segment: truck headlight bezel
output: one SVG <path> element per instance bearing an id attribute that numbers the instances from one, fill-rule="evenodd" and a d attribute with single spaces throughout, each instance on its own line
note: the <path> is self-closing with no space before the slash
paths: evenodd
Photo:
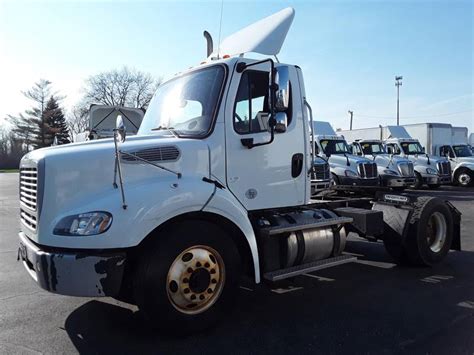
<path id="1" fill-rule="evenodd" d="M 358 173 L 351 170 L 345 170 L 345 172 L 344 172 L 346 177 L 359 177 L 359 174 Z"/>
<path id="2" fill-rule="evenodd" d="M 426 168 L 426 173 L 432 175 L 437 175 L 438 173 L 439 172 L 435 169 L 431 168 Z"/>
<path id="3" fill-rule="evenodd" d="M 103 211 L 92 211 L 90 212 L 82 213 L 65 217 L 60 220 L 56 225 L 52 234 L 64 236 L 89 236 L 98 235 L 106 232 L 111 226 L 113 218 L 111 213 Z"/>

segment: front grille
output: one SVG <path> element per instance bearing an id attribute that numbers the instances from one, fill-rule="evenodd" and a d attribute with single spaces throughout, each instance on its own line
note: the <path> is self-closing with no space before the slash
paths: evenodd
<path id="1" fill-rule="evenodd" d="M 22 209 L 20 211 L 20 217 L 22 222 L 26 225 L 30 227 L 31 229 L 36 230 L 37 224 L 37 217 Z"/>
<path id="2" fill-rule="evenodd" d="M 178 159 L 180 155 L 178 148 L 174 146 L 164 146 L 160 147 L 157 147 L 139 150 L 138 151 L 124 152 L 128 155 L 122 155 L 122 160 L 130 162 L 131 161 L 138 161 L 141 159 L 137 159 L 133 156 L 149 161 L 174 161 Z"/>
<path id="3" fill-rule="evenodd" d="M 311 176 L 311 180 L 329 180 L 330 176 L 330 173 L 329 164 L 325 163 L 321 164 L 314 164 L 313 166 L 313 170 Z"/>
<path id="4" fill-rule="evenodd" d="M 377 167 L 376 163 L 359 163 L 358 166 L 359 175 L 363 178 L 367 178 L 368 179 L 377 177 Z"/>
<path id="5" fill-rule="evenodd" d="M 37 182 L 38 176 L 36 168 L 20 168 L 20 204 L 35 211 L 37 210 Z"/>
<path id="6" fill-rule="evenodd" d="M 406 163 L 402 163 L 398 164 L 398 168 L 401 175 L 404 176 L 409 177 L 413 177 L 414 175 L 414 167 L 412 162 L 404 162 Z"/>
<path id="7" fill-rule="evenodd" d="M 440 175 L 451 175 L 451 167 L 449 162 L 447 161 L 440 161 L 442 162 L 438 162 L 437 167 L 438 165 L 438 170 Z"/>

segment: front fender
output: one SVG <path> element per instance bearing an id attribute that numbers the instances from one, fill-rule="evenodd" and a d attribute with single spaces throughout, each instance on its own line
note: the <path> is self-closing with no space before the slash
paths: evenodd
<path id="1" fill-rule="evenodd" d="M 241 231 L 245 237 L 248 243 L 250 251 L 251 251 L 255 275 L 255 282 L 260 283 L 260 275 L 259 262 L 258 249 L 255 234 L 252 226 L 248 217 L 248 212 L 227 189 L 217 189 L 212 199 L 207 205 L 204 210 L 205 212 L 209 212 L 217 214 L 233 222 Z"/>
<path id="2" fill-rule="evenodd" d="M 474 171 L 474 164 L 467 162 L 459 162 L 461 163 L 457 164 L 453 171 L 453 175 L 460 169 L 468 169 L 472 171 Z"/>

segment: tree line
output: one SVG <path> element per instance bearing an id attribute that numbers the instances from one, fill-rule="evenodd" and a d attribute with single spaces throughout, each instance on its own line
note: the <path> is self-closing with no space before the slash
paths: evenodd
<path id="1" fill-rule="evenodd" d="M 66 113 L 62 103 L 65 97 L 53 90 L 53 85 L 51 81 L 44 79 L 40 79 L 29 89 L 21 93 L 32 102 L 31 106 L 22 113 L 15 115 L 7 115 L 6 120 L 11 125 L 11 129 L 0 130 L 0 169 L 11 168 L 17 168 L 20 160 L 23 155 L 32 150 L 55 145 L 66 144 L 72 142 L 74 135 L 85 131 L 88 127 L 88 113 L 91 105 L 96 104 L 131 107 L 146 109 L 156 89 L 161 82 L 160 78 L 154 78 L 151 74 L 125 67 L 103 72 L 86 78 L 82 97 L 79 102 Z"/>

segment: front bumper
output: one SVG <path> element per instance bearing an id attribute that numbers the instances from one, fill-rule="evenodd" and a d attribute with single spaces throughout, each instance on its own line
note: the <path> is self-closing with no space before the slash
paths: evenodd
<path id="1" fill-rule="evenodd" d="M 414 184 L 415 182 L 415 177 L 391 176 L 393 175 L 381 175 L 382 177 L 381 181 L 382 185 L 382 186 L 393 187 L 407 187 Z"/>
<path id="2" fill-rule="evenodd" d="M 105 252 L 50 248 L 40 246 L 32 242 L 24 233 L 20 231 L 19 235 L 20 243 L 18 255 L 30 275 L 38 284 L 42 288 L 51 292 L 65 295 L 94 297 L 101 296 L 118 296 L 122 281 L 126 258 L 125 252 Z"/>
<path id="3" fill-rule="evenodd" d="M 359 178 L 355 178 L 343 176 L 338 176 L 341 185 L 358 186 L 379 186 L 379 177 L 367 179 Z"/>
<path id="4" fill-rule="evenodd" d="M 422 177 L 423 181 L 424 184 L 431 185 L 436 185 L 440 184 L 441 185 L 450 184 L 452 181 L 451 176 L 445 176 L 447 175 L 442 176 L 436 175 L 428 175 Z"/>

